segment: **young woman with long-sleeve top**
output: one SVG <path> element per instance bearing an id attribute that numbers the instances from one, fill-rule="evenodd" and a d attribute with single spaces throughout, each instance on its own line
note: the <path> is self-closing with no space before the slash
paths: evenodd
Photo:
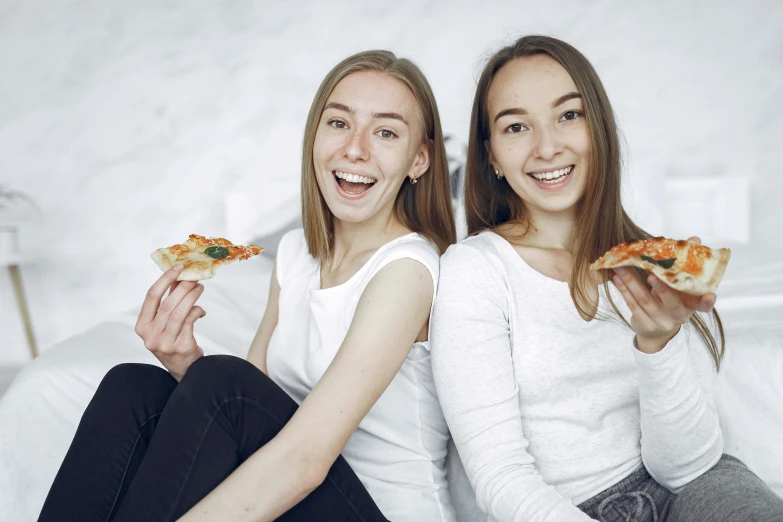
<path id="1" fill-rule="evenodd" d="M 498 522 L 576 522 L 595 518 L 605 521 L 711 521 L 783 520 L 783 502 L 738 460 L 723 454 L 723 441 L 711 387 L 723 353 L 723 335 L 718 316 L 713 311 L 716 295 L 693 296 L 675 291 L 651 275 L 628 268 L 596 273 L 587 266 L 615 244 L 650 237 L 625 214 L 620 199 L 620 154 L 617 130 L 606 93 L 591 64 L 574 47 L 551 37 L 528 36 L 499 51 L 488 62 L 479 80 L 473 107 L 465 185 L 465 201 L 469 238 L 449 248 L 441 260 L 441 275 L 431 329 L 434 378 L 443 410 L 480 508 Z"/>

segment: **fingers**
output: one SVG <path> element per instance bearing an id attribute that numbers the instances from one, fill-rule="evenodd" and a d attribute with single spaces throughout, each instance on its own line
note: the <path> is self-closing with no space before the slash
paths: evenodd
<path id="1" fill-rule="evenodd" d="M 147 293 L 137 322 L 137 334 L 140 327 L 142 328 L 153 321 L 161 304 L 161 300 L 167 289 L 169 289 L 175 282 L 182 270 L 182 265 L 179 264 L 164 272 L 161 276 L 150 288 Z"/>
<path id="2" fill-rule="evenodd" d="M 710 313 L 714 308 L 715 303 L 717 299 L 716 294 L 712 293 L 707 293 L 701 297 L 696 308 L 699 311 L 705 313 Z"/>
<path id="3" fill-rule="evenodd" d="M 174 309 L 166 315 L 165 319 L 164 334 L 164 343 L 173 345 L 187 319 L 195 312 L 196 318 L 204 313 L 203 309 L 193 306 L 203 293 L 204 288 L 202 284 L 193 284 L 191 288 L 187 293 L 183 295 Z M 164 302 L 164 305 L 170 299 L 175 299 L 179 298 L 178 294 L 186 285 L 181 285 L 173 295 Z M 160 311 L 158 315 L 162 320 L 163 315 Z M 163 309 L 163 305 L 161 305 L 161 310 Z"/>
<path id="4" fill-rule="evenodd" d="M 676 291 L 668 286 L 655 276 L 651 275 L 648 280 L 652 288 L 652 293 L 659 299 L 663 309 L 677 324 L 684 324 L 688 322 L 693 312 L 693 308 L 683 301 L 682 296 L 687 295 Z"/>
<path id="5" fill-rule="evenodd" d="M 175 281 L 169 288 L 168 295 L 172 295 L 171 294 L 181 283 L 181 281 Z"/>
<path id="6" fill-rule="evenodd" d="M 188 315 L 181 328 L 178 335 L 173 344 L 173 349 L 175 353 L 183 354 L 187 354 L 193 351 L 194 348 L 198 348 L 194 335 L 194 325 L 197 320 L 205 316 L 206 312 L 198 306 L 195 306 Z"/>
<path id="7" fill-rule="evenodd" d="M 618 273 L 621 284 L 625 287 L 625 291 L 629 293 L 641 309 L 648 313 L 659 313 L 661 310 L 661 304 L 650 292 L 634 273 L 634 272 L 626 268 L 615 269 Z"/>
<path id="8" fill-rule="evenodd" d="M 633 272 L 629 269 L 622 267 L 615 269 L 616 274 L 613 279 L 615 284 L 637 320 L 647 323 L 651 322 L 650 314 L 654 314 L 659 313 L 660 304 L 642 284 Z"/>
<path id="9" fill-rule="evenodd" d="M 169 317 L 191 291 L 197 287 L 198 283 L 193 281 L 183 281 L 177 283 L 176 287 L 172 290 L 169 293 L 162 301 L 153 320 L 154 329 L 158 331 L 165 330 Z"/>

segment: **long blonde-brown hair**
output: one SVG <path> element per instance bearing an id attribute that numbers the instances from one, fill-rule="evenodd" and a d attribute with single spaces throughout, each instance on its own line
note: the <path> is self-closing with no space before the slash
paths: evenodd
<path id="1" fill-rule="evenodd" d="M 453 216 L 449 175 L 443 136 L 438 109 L 430 85 L 418 67 L 407 59 L 397 58 L 392 52 L 381 50 L 371 50 L 350 56 L 335 66 L 326 76 L 317 91 L 310 109 L 304 133 L 302 163 L 302 191 L 301 195 L 303 227 L 310 254 L 323 262 L 331 256 L 334 239 L 334 218 L 325 201 L 317 183 L 313 158 L 313 151 L 316 133 L 326 103 L 336 85 L 349 74 L 361 71 L 375 71 L 387 74 L 401 81 L 408 86 L 417 101 L 423 122 L 423 139 L 430 151 L 430 163 L 426 172 L 419 177 L 416 184 L 403 183 L 394 204 L 394 211 L 397 218 L 405 227 L 426 237 L 435 245 L 441 254 L 457 240 Z"/>
<path id="2" fill-rule="evenodd" d="M 487 99 L 492 81 L 498 71 L 511 60 L 536 55 L 546 55 L 559 62 L 570 75 L 583 99 L 592 150 L 585 193 L 579 204 L 575 230 L 574 263 L 569 283 L 572 300 L 579 311 L 586 315 L 591 315 L 583 303 L 588 303 L 589 264 L 617 244 L 652 237 L 633 222 L 623 208 L 621 200 L 621 153 L 617 127 L 612 108 L 601 81 L 589 61 L 571 45 L 552 37 L 533 35 L 522 37 L 512 44 L 501 49 L 489 59 L 479 79 L 472 109 L 465 180 L 465 202 L 468 234 L 473 235 L 483 230 L 494 229 L 505 223 L 525 223 L 526 215 L 524 204 L 505 180 L 497 180 L 484 143 L 491 138 Z M 720 347 L 701 316 L 694 314 L 690 322 L 704 341 L 718 369 L 725 350 L 725 338 L 719 315 L 713 310 L 713 318 L 720 336 Z M 602 270 L 603 285 L 612 308 L 624 323 L 628 324 L 611 298 L 608 285 L 610 274 Z M 636 270 L 641 279 L 649 288 L 644 271 Z"/>

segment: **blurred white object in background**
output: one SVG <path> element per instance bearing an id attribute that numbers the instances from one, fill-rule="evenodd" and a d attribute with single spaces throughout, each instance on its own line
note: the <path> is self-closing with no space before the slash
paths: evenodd
<path id="1" fill-rule="evenodd" d="M 37 253 L 21 248 L 23 243 L 20 239 L 29 228 L 22 222 L 4 221 L 0 214 L 0 271 L 4 272 L 7 270 L 11 283 L 17 311 L 23 326 L 30 355 L 33 359 L 38 355 L 37 343 L 27 299 L 27 293 L 24 286 L 22 275 L 21 266 L 33 261 L 37 258 Z"/>
<path id="2" fill-rule="evenodd" d="M 686 239 L 691 236 L 699 236 L 703 243 L 716 247 L 728 244 L 748 244 L 750 240 L 750 212 L 749 179 L 745 177 L 705 177 L 667 178 L 663 181 L 664 195 L 663 205 L 664 229 L 667 236 L 679 239 Z"/>
<path id="3" fill-rule="evenodd" d="M 290 223 L 299 220 L 301 207 L 299 192 L 288 191 L 261 193 L 257 193 L 235 190 L 229 190 L 224 197 L 227 234 L 228 238 L 236 244 L 243 244 L 254 241 L 283 229 Z M 259 245 L 268 249 L 277 245 Z"/>
<path id="4" fill-rule="evenodd" d="M 18 231 L 16 227 L 0 225 L 0 257 L 6 256 L 6 255 L 18 253 L 19 249 Z"/>
<path id="5" fill-rule="evenodd" d="M 301 210 L 300 200 L 302 131 L 301 126 L 277 122 L 273 124 L 274 130 L 260 148 L 258 156 L 264 161 L 225 192 L 224 198 L 227 235 L 236 245 L 258 240 L 282 230 L 287 230 L 290 223 L 299 221 Z M 276 243 L 259 245 L 267 249 L 276 249 Z"/>

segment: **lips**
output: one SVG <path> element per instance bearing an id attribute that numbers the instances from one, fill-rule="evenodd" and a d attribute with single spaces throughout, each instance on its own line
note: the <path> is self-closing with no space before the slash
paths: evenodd
<path id="1" fill-rule="evenodd" d="M 338 186 L 344 194 L 350 197 L 359 197 L 368 191 L 377 181 L 373 178 L 368 176 L 340 171 L 332 171 L 332 173 Z"/>
<path id="2" fill-rule="evenodd" d="M 377 181 L 373 178 L 357 174 L 349 173 L 341 171 L 332 171 L 336 178 L 341 179 L 347 181 L 351 183 L 359 183 L 371 185 Z"/>
<path id="3" fill-rule="evenodd" d="M 574 164 L 563 168 L 548 171 L 528 173 L 529 176 L 540 182 L 554 184 L 564 180 L 574 169 Z"/>

